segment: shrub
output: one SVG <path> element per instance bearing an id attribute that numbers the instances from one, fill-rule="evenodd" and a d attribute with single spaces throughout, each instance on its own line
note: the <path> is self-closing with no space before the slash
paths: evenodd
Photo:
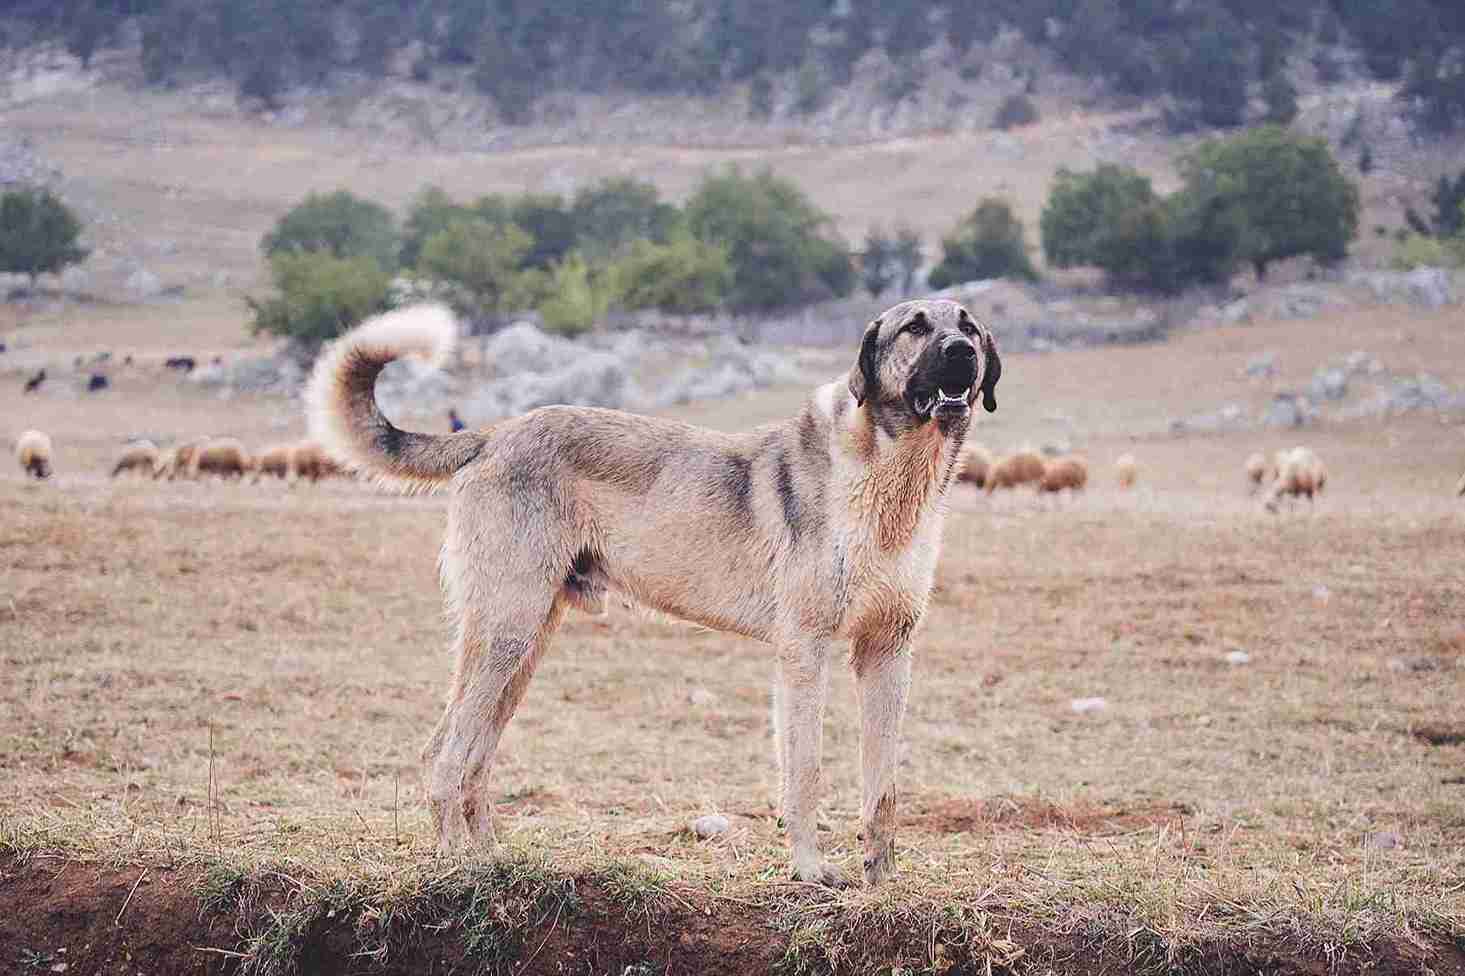
<path id="1" fill-rule="evenodd" d="M 74 213 L 57 197 L 47 189 L 19 189 L 0 194 L 0 271 L 29 275 L 33 288 L 38 274 L 60 272 L 63 268 L 84 260 L 88 252 L 78 244 L 82 226 Z"/>
<path id="2" fill-rule="evenodd" d="M 1434 267 L 1457 268 L 1465 266 L 1465 240 L 1457 238 L 1442 239 L 1414 234 L 1409 234 L 1396 244 L 1391 259 L 1391 266 L 1398 270 L 1411 270 L 1418 267 Z"/>
<path id="3" fill-rule="evenodd" d="M 1039 119 L 1038 109 L 1033 101 L 1024 94 L 1014 94 L 1006 97 L 1000 105 L 994 118 L 993 127 L 1004 131 L 1034 123 Z"/>
<path id="4" fill-rule="evenodd" d="M 1145 212 L 1158 203 L 1149 179 L 1131 168 L 1105 163 L 1090 173 L 1078 173 L 1065 169 L 1059 170 L 1040 218 L 1041 242 L 1048 264 L 1061 268 L 1087 265 L 1099 267 L 1122 276 L 1131 273 L 1137 256 L 1130 252 L 1135 243 L 1119 231 L 1126 216 Z"/>
<path id="5" fill-rule="evenodd" d="M 795 186 L 765 170 L 753 176 L 745 176 L 734 166 L 706 178 L 684 208 L 688 227 L 699 240 L 725 249 L 734 279 L 729 295 L 730 304 L 737 310 L 765 310 L 847 295 L 854 288 L 855 270 L 845 247 L 829 233 L 830 219 Z"/>
<path id="6" fill-rule="evenodd" d="M 529 281 L 521 278 L 521 262 L 533 243 L 525 232 L 513 224 L 497 224 L 475 217 L 453 219 L 446 227 L 430 235 L 423 244 L 417 267 L 421 273 L 455 287 L 454 303 L 460 311 L 475 318 L 494 318 L 510 310 L 527 286 Z"/>
<path id="7" fill-rule="evenodd" d="M 733 284 L 732 270 L 726 254 L 721 248 L 682 233 L 665 245 L 643 240 L 633 242 L 625 255 L 610 268 L 607 274 L 609 280 L 608 291 L 614 304 L 629 310 L 653 308 L 672 313 L 689 314 L 713 311 L 722 305 Z"/>
<path id="8" fill-rule="evenodd" d="M 273 229 L 262 238 L 260 247 L 267 256 L 294 251 L 322 251 L 338 258 L 369 257 L 385 270 L 392 271 L 398 266 L 400 241 L 394 217 L 386 208 L 342 190 L 327 194 L 311 194 L 279 220 Z"/>
<path id="9" fill-rule="evenodd" d="M 607 304 L 602 287 L 597 288 L 586 262 L 577 254 L 570 254 L 550 271 L 546 297 L 536 304 L 546 329 L 560 334 L 572 336 L 588 330 L 605 311 Z"/>
<path id="10" fill-rule="evenodd" d="M 867 233 L 859 262 L 862 284 L 872 298 L 877 298 L 896 281 L 898 273 L 894 265 L 894 254 L 895 242 L 877 226 L 871 228 Z"/>
<path id="11" fill-rule="evenodd" d="M 372 258 L 365 256 L 337 257 L 326 251 L 279 251 L 270 257 L 271 276 L 278 295 L 262 300 L 250 298 L 246 300 L 254 314 L 252 329 L 256 334 L 266 332 L 289 338 L 307 349 L 313 349 L 387 307 L 391 276 Z"/>
<path id="12" fill-rule="evenodd" d="M 613 257 L 636 239 L 664 243 L 679 219 L 676 207 L 660 201 L 656 187 L 649 183 L 627 178 L 605 180 L 595 186 L 582 189 L 576 195 L 570 209 L 576 247 L 592 261 L 603 261 Z"/>
<path id="13" fill-rule="evenodd" d="M 930 286 L 939 289 L 963 281 L 1002 277 L 1036 280 L 1038 275 L 1028 255 L 1023 226 L 1006 201 L 989 197 L 981 200 L 975 210 L 961 221 L 953 234 L 943 239 L 943 259 L 929 275 Z"/>

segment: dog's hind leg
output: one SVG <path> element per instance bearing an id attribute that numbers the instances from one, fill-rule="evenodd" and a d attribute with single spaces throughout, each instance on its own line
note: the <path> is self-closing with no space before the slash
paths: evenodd
<path id="1" fill-rule="evenodd" d="M 549 580 L 535 580 L 532 573 L 519 576 L 506 567 L 494 567 L 494 581 L 481 577 L 470 581 L 462 602 L 460 630 L 456 651 L 457 663 L 447 707 L 422 756 L 428 769 L 428 796 L 441 850 L 452 851 L 472 844 L 490 848 L 495 841 L 488 787 L 491 764 L 501 736 L 524 693 L 539 660 L 563 614 L 563 605 Z"/>
<path id="2" fill-rule="evenodd" d="M 888 877 L 894 868 L 895 786 L 901 728 L 911 680 L 911 651 L 906 637 L 856 638 L 852 658 L 856 674 L 861 721 L 862 823 L 865 851 L 863 865 L 865 879 L 868 884 L 876 884 Z"/>
<path id="3" fill-rule="evenodd" d="M 791 849 L 794 876 L 802 881 L 841 887 L 849 883 L 840 870 L 822 860 L 817 841 L 817 810 L 821 776 L 822 729 L 828 674 L 828 641 L 805 636 L 782 642 L 779 648 L 778 690 L 774 697 L 781 714 L 777 726 L 781 734 L 781 806 Z"/>

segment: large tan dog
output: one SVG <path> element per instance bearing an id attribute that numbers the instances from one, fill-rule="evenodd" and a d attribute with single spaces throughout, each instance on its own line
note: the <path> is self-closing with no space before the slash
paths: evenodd
<path id="1" fill-rule="evenodd" d="M 616 411 L 562 406 L 538 409 L 481 431 L 434 435 L 399 430 L 380 413 L 373 386 L 383 366 L 400 355 L 417 354 L 443 361 L 457 334 L 450 314 L 436 306 L 420 306 L 364 323 L 321 356 L 307 391 L 312 435 L 338 457 L 406 491 L 446 486 L 453 492 L 440 568 L 456 630 L 456 666 L 444 714 L 424 750 L 430 805 L 443 850 L 494 843 L 487 778 L 497 745 L 567 607 L 597 608 L 609 587 L 671 615 L 775 645 L 778 664 L 774 696 L 782 804 L 797 879 L 840 885 L 842 874 L 822 860 L 816 839 L 822 726 L 831 643 L 846 638 L 857 680 L 862 729 L 864 877 L 875 884 L 893 870 L 897 745 L 910 682 L 912 638 L 927 605 L 940 546 L 946 495 L 978 394 L 991 412 L 1001 364 L 990 332 L 953 301 L 919 301 L 896 305 L 868 326 L 849 377 L 818 388 L 795 418 L 744 433 L 728 434 Z"/>

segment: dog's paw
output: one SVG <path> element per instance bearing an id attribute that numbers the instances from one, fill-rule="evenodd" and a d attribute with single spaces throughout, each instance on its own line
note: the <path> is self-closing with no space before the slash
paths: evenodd
<path id="1" fill-rule="evenodd" d="M 793 873 L 794 879 L 801 882 L 820 885 L 836 889 L 844 889 L 850 887 L 852 883 L 844 871 L 828 862 L 820 860 L 807 865 L 796 865 Z"/>
<path id="2" fill-rule="evenodd" d="M 875 886 L 890 878 L 895 872 L 894 844 L 887 844 L 884 850 L 877 854 L 867 855 L 863 862 L 863 871 L 866 884 L 870 886 Z"/>

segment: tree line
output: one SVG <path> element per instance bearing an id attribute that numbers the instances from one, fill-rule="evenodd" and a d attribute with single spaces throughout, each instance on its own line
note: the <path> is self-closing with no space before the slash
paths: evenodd
<path id="1" fill-rule="evenodd" d="M 290 85 L 318 81 L 339 68 L 380 75 L 409 44 L 416 53 L 410 71 L 424 81 L 442 66 L 470 66 L 477 86 L 494 97 L 508 121 L 525 118 L 538 94 L 558 89 L 710 93 L 732 82 L 753 81 L 753 112 L 766 105 L 769 76 L 797 71 L 800 108 L 822 105 L 824 93 L 847 82 L 863 54 L 879 48 L 897 64 L 888 94 L 895 99 L 919 87 L 925 69 L 917 54 L 944 38 L 959 55 L 1008 26 L 1055 53 L 1069 70 L 1102 80 L 1116 93 L 1171 96 L 1174 125 L 1235 126 L 1246 120 L 1249 84 L 1258 83 L 1271 121 L 1288 122 L 1297 95 L 1280 67 L 1301 39 L 1316 39 L 1315 65 L 1324 79 L 1336 71 L 1339 44 L 1359 50 L 1373 77 L 1404 82 L 1404 95 L 1423 123 L 1443 131 L 1465 125 L 1465 5 L 1456 0 L 1214 0 L 989 0 L 980 4 L 948 0 L 647 0 L 569 4 L 548 0 L 8 0 L 0 8 L 12 20 L 11 43 L 55 35 L 85 61 L 118 37 L 120 24 L 131 17 L 141 26 L 142 66 L 148 81 L 162 85 L 199 73 L 232 77 L 244 94 L 272 102 Z"/>

